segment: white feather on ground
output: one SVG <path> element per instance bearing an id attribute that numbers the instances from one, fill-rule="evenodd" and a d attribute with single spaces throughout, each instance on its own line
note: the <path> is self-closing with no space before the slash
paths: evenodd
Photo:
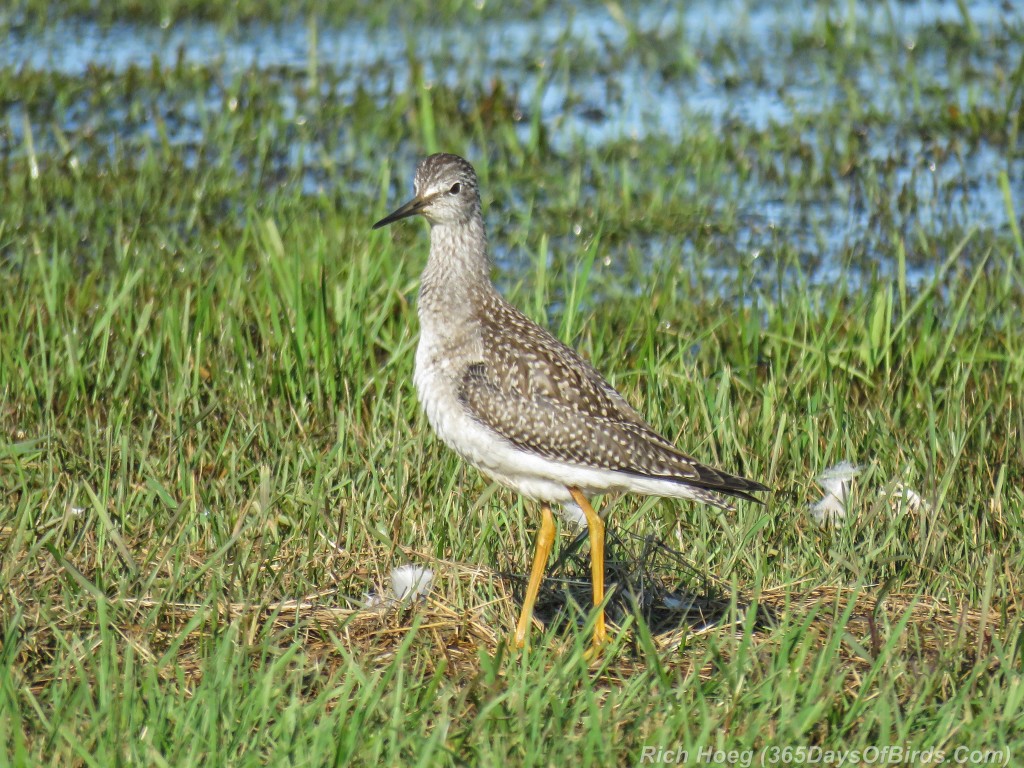
<path id="1" fill-rule="evenodd" d="M 575 528 L 585 530 L 588 526 L 585 514 L 580 506 L 573 501 L 569 501 L 553 507 L 559 518 Z"/>
<path id="2" fill-rule="evenodd" d="M 430 568 L 409 564 L 395 567 L 391 572 L 392 598 L 399 601 L 407 599 L 411 601 L 425 598 L 431 589 L 434 573 Z"/>
<path id="3" fill-rule="evenodd" d="M 363 608 L 368 609 L 384 610 L 402 601 L 410 602 L 425 599 L 431 589 L 434 573 L 430 568 L 409 564 L 393 568 L 390 575 L 391 585 L 390 594 L 382 594 L 377 589 L 363 595 Z"/>
<path id="4" fill-rule="evenodd" d="M 816 482 L 824 489 L 825 493 L 822 499 L 810 506 L 811 515 L 819 525 L 837 524 L 844 520 L 847 513 L 846 504 L 853 479 L 861 472 L 861 468 L 849 461 L 843 461 L 827 469 L 816 478 Z"/>
<path id="5" fill-rule="evenodd" d="M 906 512 L 915 513 L 921 511 L 930 512 L 931 507 L 915 490 L 901 482 L 897 482 L 889 491 L 883 489 L 879 491 L 880 496 L 887 498 L 894 512 L 898 514 Z"/>

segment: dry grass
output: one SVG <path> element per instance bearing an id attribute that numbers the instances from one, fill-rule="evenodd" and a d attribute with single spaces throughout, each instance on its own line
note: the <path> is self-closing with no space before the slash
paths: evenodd
<path id="1" fill-rule="evenodd" d="M 518 615 L 522 575 L 502 573 L 480 566 L 427 558 L 423 553 L 403 547 L 402 554 L 412 562 L 428 563 L 437 573 L 430 597 L 412 602 L 385 600 L 370 607 L 355 607 L 332 587 L 296 598 L 238 602 L 180 603 L 157 597 L 94 596 L 108 605 L 109 613 L 102 629 L 89 607 L 67 607 L 62 595 L 69 583 L 87 583 L 91 575 L 49 556 L 15 564 L 7 595 L 32 594 L 38 599 L 23 605 L 16 663 L 20 683 L 39 696 L 53 682 L 53 663 L 69 637 L 74 639 L 69 670 L 110 633 L 168 682 L 180 675 L 193 687 L 201 682 L 211 638 L 233 624 L 239 637 L 239 647 L 282 653 L 297 644 L 303 648 L 307 663 L 328 679 L 354 657 L 369 668 L 385 668 L 397 663 L 422 665 L 418 672 L 431 677 L 440 666 L 448 678 L 465 681 L 479 676 L 481 659 L 508 653 L 507 642 Z M 701 598 L 705 609 L 695 617 L 691 608 L 674 616 L 681 626 L 651 634 L 661 665 L 710 681 L 729 660 L 729 647 L 745 638 L 764 660 L 792 643 L 786 638 L 796 629 L 803 652 L 830 648 L 836 653 L 834 673 L 843 676 L 847 695 L 854 696 L 879 658 L 917 674 L 929 674 L 952 662 L 964 669 L 980 666 L 994 671 L 1000 661 L 990 657 L 993 636 L 1006 637 L 1019 630 L 1019 603 L 1015 599 L 1000 608 L 945 604 L 906 583 L 899 592 L 889 592 L 876 585 L 845 588 L 794 584 L 767 589 L 751 597 L 718 595 Z M 625 627 L 610 625 L 616 648 L 596 663 L 609 680 L 626 678 L 644 666 L 647 649 L 638 642 L 633 616 L 628 616 Z M 386 562 L 394 553 L 379 550 L 337 553 L 326 566 L 343 580 L 385 590 L 383 575 L 358 564 Z M 560 615 L 556 635 L 545 635 L 539 620 L 533 630 L 532 645 L 550 641 L 553 655 L 571 653 L 580 639 Z M 555 610 L 573 610 L 556 597 L 570 587 L 589 590 L 586 581 L 546 579 L 538 612 Z M 662 583 L 647 587 L 658 594 L 678 594 L 679 583 L 648 573 Z M 722 653 L 709 661 L 700 650 L 710 643 Z M 906 679 L 901 697 L 915 696 L 914 680 Z M 957 682 L 956 668 L 946 667 L 950 687 Z M 194 565 L 202 564 L 204 553 L 193 552 Z M 411 653 L 407 654 L 410 634 L 414 635 Z M 671 623 L 663 613 L 660 625 Z"/>

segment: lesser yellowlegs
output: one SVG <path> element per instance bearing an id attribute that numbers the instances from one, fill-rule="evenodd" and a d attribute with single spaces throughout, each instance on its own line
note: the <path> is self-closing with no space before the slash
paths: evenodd
<path id="1" fill-rule="evenodd" d="M 594 605 L 599 608 L 592 641 L 599 646 L 607 637 L 602 606 L 604 594 L 604 524 L 587 499 L 594 494 L 625 491 L 658 496 L 688 498 L 730 510 L 729 496 L 756 501 L 749 493 L 767 490 L 765 485 L 700 464 L 657 433 L 591 365 L 507 302 L 492 285 L 477 177 L 469 162 L 453 154 L 434 154 L 421 161 L 415 173 L 413 198 L 374 225 L 374 229 L 419 213 L 430 223 L 430 252 L 421 280 L 418 309 L 421 332 L 415 358 L 414 384 L 430 425 L 446 444 L 487 476 L 525 496 L 541 502 L 542 517 L 527 589 L 514 637 L 516 646 L 523 646 L 555 532 L 550 504 L 576 502 L 586 515 L 589 531 Z"/>

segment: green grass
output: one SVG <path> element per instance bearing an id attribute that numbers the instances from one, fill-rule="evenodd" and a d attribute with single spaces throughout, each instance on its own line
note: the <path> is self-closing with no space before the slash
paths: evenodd
<path id="1" fill-rule="evenodd" d="M 724 131 L 697 115 L 676 135 L 591 143 L 570 139 L 501 78 L 324 100 L 310 95 L 308 74 L 157 61 L 151 68 L 63 75 L 0 67 L 0 270 L 0 754 L 13 765 L 640 764 L 644 745 L 687 750 L 792 747 L 1009 750 L 1024 755 L 1021 605 L 1024 553 L 1024 252 L 1018 226 L 992 227 L 928 199 L 902 174 L 901 153 L 962 158 L 966 180 L 980 146 L 1001 159 L 990 180 L 1014 223 L 1021 219 L 1021 69 L 1000 66 L 1021 48 L 1019 27 L 989 41 L 968 18 L 921 34 L 916 69 L 901 41 L 822 16 L 809 38 L 789 40 L 774 63 L 741 49 L 711 51 L 711 65 L 749 86 L 767 66 L 821 68 L 822 111 L 758 128 L 739 120 Z M 699 458 L 745 473 L 776 489 L 765 504 L 725 515 L 682 502 L 616 498 L 611 527 L 656 536 L 679 550 L 735 604 L 722 627 L 666 637 L 631 619 L 597 664 L 584 660 L 587 631 L 535 628 L 527 655 L 505 646 L 518 609 L 499 571 L 526 571 L 538 510 L 470 470 L 429 432 L 412 391 L 416 286 L 428 248 L 422 224 L 373 233 L 369 225 L 408 195 L 415 159 L 434 145 L 468 155 L 480 170 L 499 283 L 514 302 L 583 352 L 662 430 Z M 551 80 L 608 77 L 624 61 L 694 79 L 694 50 L 636 28 L 608 65 L 578 58 L 569 37 L 550 56 Z M 438 573 L 428 604 L 379 614 L 357 610 L 364 594 L 386 584 L 391 567 L 413 559 Z M 809 518 L 817 473 L 845 458 L 863 464 L 845 524 L 823 530 Z M 840 246 L 798 214 L 838 206 L 863 207 L 871 223 Z M 888 82 L 897 108 L 872 107 L 847 72 L 868 65 Z M 902 481 L 928 504 L 899 512 L 880 494 Z M 766 196 L 794 215 L 771 229 L 758 216 Z M 832 248 L 842 271 L 822 281 L 814 255 Z M 763 626 L 742 606 L 752 599 L 774 609 L 778 622 Z M 323 67 L 317 78 L 329 90 L 360 74 Z M 949 54 L 947 68 L 936 75 L 925 52 Z M 995 77 L 971 58 L 987 52 L 999 63 Z M 165 3 L 173 19 L 194 12 L 189 4 Z M 179 140 L 177 119 L 197 130 L 194 140 Z M 243 19 L 262 5 L 235 4 Z M 454 3 L 444 13 L 476 16 Z"/>

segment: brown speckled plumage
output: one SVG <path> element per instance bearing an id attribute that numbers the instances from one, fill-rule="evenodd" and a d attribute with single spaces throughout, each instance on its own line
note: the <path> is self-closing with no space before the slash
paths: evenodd
<path id="1" fill-rule="evenodd" d="M 720 493 L 752 500 L 747 492 L 765 489 L 760 484 L 708 467 L 676 449 L 672 443 L 657 433 L 591 365 L 496 294 L 487 294 L 477 307 L 484 350 L 483 359 L 468 365 L 458 393 L 460 402 L 477 420 L 521 448 L 549 459 L 682 483 L 710 493 L 699 494 L 700 500 L 728 509 L 732 506 Z"/>

